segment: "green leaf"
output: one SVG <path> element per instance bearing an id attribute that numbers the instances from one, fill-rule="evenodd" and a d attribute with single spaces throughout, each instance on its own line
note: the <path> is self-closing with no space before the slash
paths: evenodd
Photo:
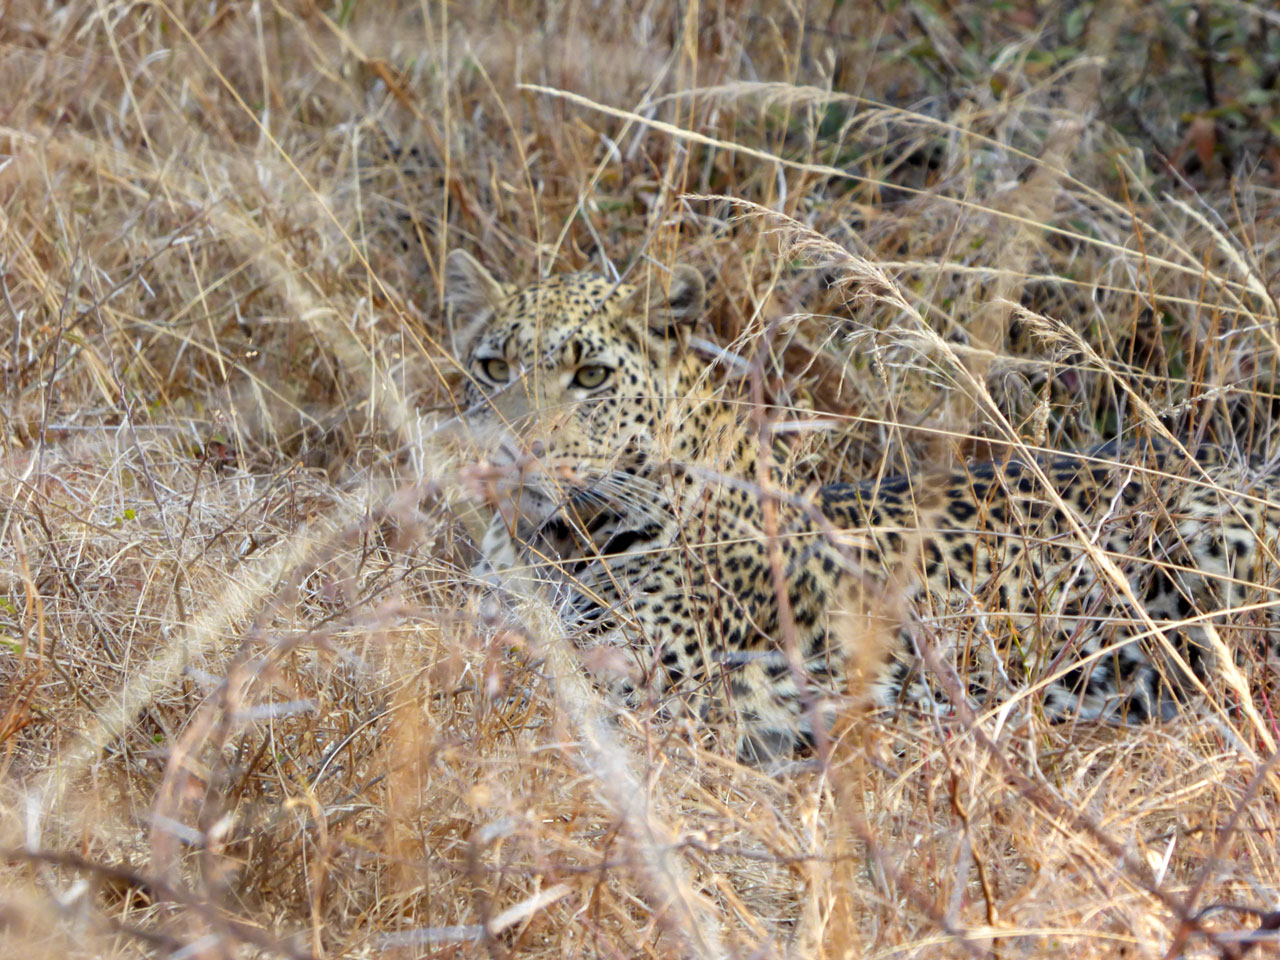
<path id="1" fill-rule="evenodd" d="M 1064 35 L 1066 39 L 1074 41 L 1083 35 L 1086 16 L 1086 7 L 1083 5 L 1072 8 L 1064 20 Z"/>

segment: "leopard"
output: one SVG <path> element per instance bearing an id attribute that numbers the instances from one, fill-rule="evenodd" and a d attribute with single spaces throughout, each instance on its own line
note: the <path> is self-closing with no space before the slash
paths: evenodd
<path id="1" fill-rule="evenodd" d="M 623 654 L 609 685 L 620 697 L 728 729 L 740 759 L 762 764 L 823 738 L 844 707 L 861 696 L 877 709 L 933 714 L 1025 703 L 1050 720 L 1142 722 L 1173 719 L 1221 659 L 1223 612 L 1245 607 L 1254 632 L 1263 636 L 1274 588 L 1280 508 L 1260 471 L 1190 457 L 1179 444 L 1153 443 L 1136 451 L 1114 444 L 1080 453 L 1018 450 L 988 460 L 823 485 L 802 482 L 776 437 L 719 385 L 691 333 L 706 311 L 706 284 L 698 269 L 684 264 L 634 283 L 587 271 L 554 274 L 522 286 L 499 279 L 461 248 L 447 256 L 444 284 L 449 326 L 462 374 L 460 421 L 476 451 L 475 469 L 494 512 L 482 539 L 476 571 L 492 580 L 518 568 L 547 590 L 576 644 Z M 865 635 L 885 638 L 868 658 Z"/>

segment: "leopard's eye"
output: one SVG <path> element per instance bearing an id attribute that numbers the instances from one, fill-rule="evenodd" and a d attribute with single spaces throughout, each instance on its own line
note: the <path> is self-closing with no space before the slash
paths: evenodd
<path id="1" fill-rule="evenodd" d="M 479 360 L 479 367 L 484 376 L 495 383 L 506 383 L 510 377 L 510 367 L 507 361 L 497 357 L 490 357 Z"/>
<path id="2" fill-rule="evenodd" d="M 595 389 L 604 383 L 612 372 L 610 368 L 600 365 L 587 365 L 578 369 L 575 375 L 573 385 L 585 389 Z"/>

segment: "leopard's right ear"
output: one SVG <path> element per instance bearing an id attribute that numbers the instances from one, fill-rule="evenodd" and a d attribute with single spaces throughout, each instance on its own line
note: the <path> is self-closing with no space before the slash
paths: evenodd
<path id="1" fill-rule="evenodd" d="M 706 300 L 705 282 L 700 271 L 689 265 L 679 265 L 672 270 L 668 296 L 665 302 L 654 305 L 648 318 L 648 324 L 651 332 L 663 336 L 676 335 L 687 340 L 687 333 L 703 316 Z"/>
<path id="2" fill-rule="evenodd" d="M 445 265 L 445 302 L 452 312 L 455 325 L 468 325 L 483 314 L 490 313 L 507 298 L 509 291 L 497 280 L 472 256 L 463 249 L 455 249 L 448 255 Z"/>

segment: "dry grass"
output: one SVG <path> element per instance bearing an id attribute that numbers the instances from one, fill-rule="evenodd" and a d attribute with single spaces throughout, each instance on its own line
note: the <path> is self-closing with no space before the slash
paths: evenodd
<path id="1" fill-rule="evenodd" d="M 0 937 L 6 957 L 471 956 L 1234 956 L 1236 939 L 1280 907 L 1275 701 L 1259 681 L 1254 708 L 1133 730 L 1046 724 L 1029 711 L 946 723 L 862 720 L 846 731 L 829 764 L 776 775 L 735 765 L 713 736 L 625 715 L 615 724 L 535 597 L 513 618 L 489 609 L 467 577 L 475 520 L 438 427 L 450 412 L 451 350 L 439 307 L 442 254 L 461 245 L 523 282 L 545 270 L 683 258 L 713 279 L 713 310 L 698 334 L 755 366 L 780 425 L 823 417 L 823 430 L 796 429 L 795 453 L 807 475 L 824 482 L 975 456 L 1012 442 L 1067 450 L 1167 430 L 1265 465 L 1277 460 L 1277 242 L 1276 15 L 1246 2 L 847 4 L 550 3 L 134 4 L 14 0 L 0 18 L 0 225 Z M 1274 937 L 1250 955 L 1280 954 Z"/>

